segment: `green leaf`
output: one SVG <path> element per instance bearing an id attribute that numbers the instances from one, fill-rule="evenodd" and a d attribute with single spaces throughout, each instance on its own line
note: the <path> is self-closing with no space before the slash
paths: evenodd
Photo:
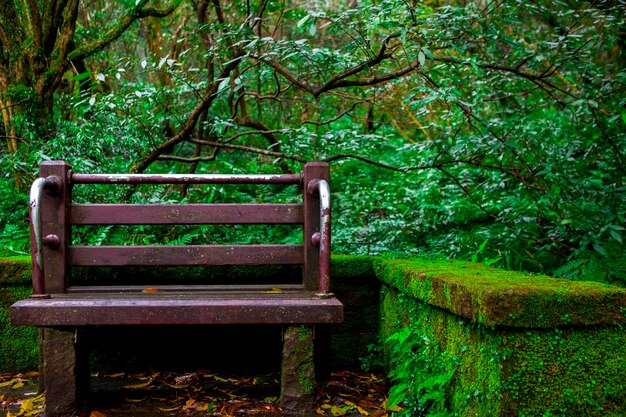
<path id="1" fill-rule="evenodd" d="M 421 66 L 424 66 L 426 58 L 424 53 L 425 52 L 421 51 L 418 54 L 418 60 Z"/>
<path id="2" fill-rule="evenodd" d="M 296 26 L 299 27 L 300 27 L 310 19 L 310 15 L 307 15 L 298 21 Z"/>
<path id="3" fill-rule="evenodd" d="M 605 248 L 599 244 L 595 243 L 593 245 L 594 250 L 598 253 L 604 256 L 607 256 L 608 254 Z"/>
<path id="4" fill-rule="evenodd" d="M 83 72 L 72 77 L 74 81 L 79 81 L 90 78 L 92 74 L 91 72 Z"/>
<path id="5" fill-rule="evenodd" d="M 622 242 L 622 238 L 620 234 L 616 231 L 614 230 L 610 230 L 610 235 L 617 241 L 621 244 Z"/>

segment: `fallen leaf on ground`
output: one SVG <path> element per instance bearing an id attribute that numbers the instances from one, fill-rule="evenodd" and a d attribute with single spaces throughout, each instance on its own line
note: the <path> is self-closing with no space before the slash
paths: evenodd
<path id="1" fill-rule="evenodd" d="M 11 389 L 16 389 L 20 388 L 24 386 L 24 382 L 23 381 L 20 381 L 16 382 L 13 386 L 12 384 Z"/>
<path id="2" fill-rule="evenodd" d="M 130 389 L 139 389 L 144 388 L 151 384 L 153 380 L 152 378 L 148 378 L 148 379 L 146 382 L 137 384 L 125 385 L 124 384 L 123 388 Z"/>
<path id="3" fill-rule="evenodd" d="M 17 379 L 13 379 L 0 383 L 0 387 L 5 387 L 10 386 L 20 380 Z"/>
<path id="4" fill-rule="evenodd" d="M 160 412 L 161 411 L 168 412 L 175 411 L 181 408 L 183 406 L 175 406 L 177 407 L 167 408 L 163 408 L 159 407 Z"/>
<path id="5" fill-rule="evenodd" d="M 339 417 L 343 416 L 348 413 L 347 412 L 348 410 L 333 405 L 330 410 L 332 415 L 335 417 Z"/>
<path id="6" fill-rule="evenodd" d="M 136 403 L 142 402 L 146 400 L 146 398 L 137 399 L 135 398 L 125 398 L 125 399 L 127 402 Z"/>

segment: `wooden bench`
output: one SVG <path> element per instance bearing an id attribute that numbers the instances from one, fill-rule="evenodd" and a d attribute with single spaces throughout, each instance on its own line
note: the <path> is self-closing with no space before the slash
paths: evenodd
<path id="1" fill-rule="evenodd" d="M 316 326 L 342 322 L 344 306 L 329 292 L 330 244 L 330 198 L 328 164 L 308 162 L 300 175 L 219 175 L 75 174 L 63 160 L 41 163 L 40 175 L 31 188 L 30 206 L 33 268 L 33 295 L 28 299 L 19 301 L 11 307 L 11 318 L 14 325 L 38 326 L 42 328 L 42 379 L 46 392 L 46 413 L 48 417 L 76 415 L 84 400 L 89 378 L 86 349 L 81 343 L 81 331 L 94 326 L 253 324 L 276 324 L 284 326 L 281 393 L 281 404 L 289 410 L 302 411 L 312 405 L 312 381 L 305 380 L 313 378 L 313 331 Z M 85 246 L 72 244 L 72 227 L 83 225 L 203 225 L 208 224 L 285 224 L 302 225 L 303 237 L 301 244 L 149 246 Z M 78 184 L 289 184 L 302 188 L 302 204 L 77 204 L 72 201 L 72 188 Z M 232 285 L 164 285 L 149 289 L 146 285 L 74 285 L 69 278 L 72 267 L 104 267 L 147 266 L 162 268 L 169 266 L 238 265 L 268 265 L 273 264 L 302 265 L 302 279 L 296 283 L 282 284 L 267 282 Z"/>

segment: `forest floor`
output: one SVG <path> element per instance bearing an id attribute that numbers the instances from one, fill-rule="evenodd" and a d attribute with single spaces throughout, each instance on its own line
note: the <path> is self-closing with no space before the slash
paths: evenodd
<path id="1" fill-rule="evenodd" d="M 188 373 L 176 373 L 151 371 L 139 374 L 118 373 L 114 374 L 94 374 L 91 379 L 90 412 L 84 413 L 84 417 L 121 417 L 221 416 L 225 417 L 246 416 L 281 416 L 286 414 L 278 405 L 279 379 L 281 375 L 272 374 L 249 376 L 244 377 L 211 373 L 205 369 Z M 388 389 L 386 380 L 380 373 L 332 372 L 330 381 L 322 388 L 317 389 L 314 410 L 307 415 L 313 416 L 354 417 L 359 416 L 382 417 L 388 415 L 386 404 Z M 39 375 L 35 372 L 18 374 L 0 374 L 0 416 L 43 416 L 45 397 L 37 392 Z"/>

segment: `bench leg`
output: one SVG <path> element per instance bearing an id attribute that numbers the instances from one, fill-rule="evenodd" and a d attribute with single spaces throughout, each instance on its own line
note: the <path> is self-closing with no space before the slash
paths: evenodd
<path id="1" fill-rule="evenodd" d="M 79 348 L 76 329 L 67 328 L 45 328 L 43 332 L 43 367 L 46 403 L 45 407 L 46 417 L 66 417 L 77 416 L 80 398 L 80 394 L 88 390 L 89 377 L 86 358 Z"/>
<path id="2" fill-rule="evenodd" d="M 281 405 L 290 413 L 309 412 L 313 411 L 313 402 L 315 378 L 314 365 L 314 327 L 306 325 L 291 325 L 285 329 L 283 337 L 283 350 L 281 376 Z"/>

